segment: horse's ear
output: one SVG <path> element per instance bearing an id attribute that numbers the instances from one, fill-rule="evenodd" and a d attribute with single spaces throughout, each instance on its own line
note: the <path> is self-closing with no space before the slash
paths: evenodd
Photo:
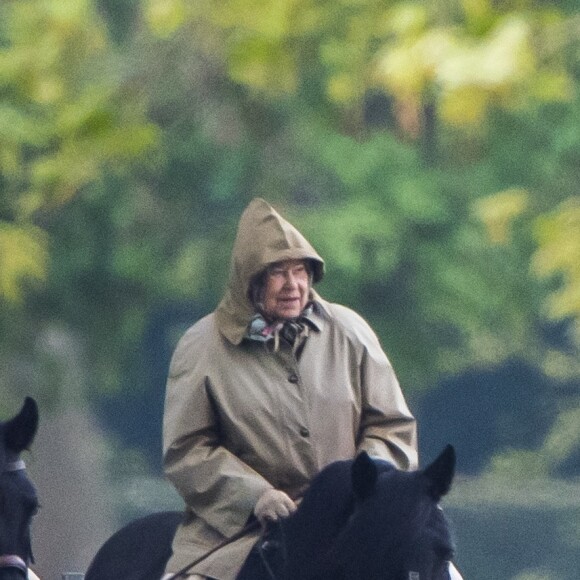
<path id="1" fill-rule="evenodd" d="M 455 471 L 456 455 L 453 446 L 447 445 L 443 451 L 423 472 L 429 483 L 429 492 L 432 498 L 437 501 L 449 492 Z"/>
<path id="2" fill-rule="evenodd" d="M 352 465 L 351 473 L 352 475 L 353 490 L 357 498 L 362 499 L 366 498 L 371 493 L 375 486 L 378 475 L 377 467 L 375 463 L 364 450 L 357 456 Z"/>
<path id="3" fill-rule="evenodd" d="M 13 418 L 5 423 L 4 428 L 4 439 L 7 448 L 14 452 L 19 453 L 30 446 L 35 437 L 38 426 L 39 415 L 38 414 L 38 407 L 36 401 L 30 397 L 26 397 L 23 405 L 19 413 Z"/>

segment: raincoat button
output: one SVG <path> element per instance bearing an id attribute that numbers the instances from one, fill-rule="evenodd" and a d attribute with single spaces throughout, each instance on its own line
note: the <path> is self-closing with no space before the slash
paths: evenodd
<path id="1" fill-rule="evenodd" d="M 306 427 L 302 427 L 301 429 L 300 427 L 300 435 L 303 437 L 308 437 L 310 436 L 310 432 Z"/>
<path id="2" fill-rule="evenodd" d="M 292 383 L 298 383 L 298 376 L 294 373 L 293 373 L 288 376 L 288 381 Z"/>

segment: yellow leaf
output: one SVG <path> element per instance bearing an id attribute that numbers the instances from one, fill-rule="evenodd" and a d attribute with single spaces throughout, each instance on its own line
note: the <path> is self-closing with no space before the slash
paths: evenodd
<path id="1" fill-rule="evenodd" d="M 450 124 L 458 126 L 472 126 L 480 124 L 484 119 L 486 114 L 489 98 L 487 93 L 476 88 L 465 87 L 444 92 L 441 96 L 439 104 L 439 112 L 441 119 Z"/>
<path id="2" fill-rule="evenodd" d="M 511 188 L 479 200 L 475 204 L 474 209 L 477 216 L 483 223 L 486 227 L 489 238 L 492 243 L 499 244 L 505 244 L 509 242 L 511 226 L 514 220 L 526 210 L 529 196 L 527 190 L 516 188 Z"/>
<path id="3" fill-rule="evenodd" d="M 547 309 L 549 317 L 556 319 L 572 318 L 576 320 L 577 331 L 580 331 L 580 197 L 576 196 L 561 204 L 556 211 L 537 220 L 535 231 L 539 246 L 532 259 L 531 269 L 537 276 L 545 278 L 555 275 L 560 275 L 560 286 L 556 291 L 552 292 L 547 301 Z"/>
<path id="4" fill-rule="evenodd" d="M 45 3 L 47 12 L 55 22 L 68 29 L 73 30 L 79 26 L 82 26 L 86 21 L 86 17 L 93 14 L 88 0 L 60 0 L 57 2 L 49 2 Z"/>
<path id="5" fill-rule="evenodd" d="M 580 445 L 580 431 L 578 427 L 580 423 L 580 407 L 575 406 L 566 409 L 561 412 L 546 439 L 542 451 L 555 463 L 564 459 L 571 455 Z"/>
<path id="6" fill-rule="evenodd" d="M 18 218 L 25 220 L 30 219 L 36 211 L 40 210 L 45 204 L 46 200 L 42 192 L 36 190 L 21 193 L 16 201 L 16 207 Z"/>
<path id="7" fill-rule="evenodd" d="M 236 81 L 252 87 L 277 93 L 291 92 L 295 90 L 297 82 L 296 69 L 292 54 L 285 51 L 283 46 L 275 42 L 260 36 L 251 36 L 237 43 L 233 48 L 229 56 L 230 75 Z"/>
<path id="8" fill-rule="evenodd" d="M 160 37 L 165 38 L 169 37 L 181 27 L 185 21 L 186 17 L 186 8 L 183 0 L 147 0 L 145 7 L 145 17 L 148 24 L 153 33 Z"/>
<path id="9" fill-rule="evenodd" d="M 429 82 L 435 80 L 443 63 L 449 61 L 450 57 L 458 51 L 457 42 L 448 30 L 441 28 L 437 28 L 423 34 L 411 42 L 405 41 L 387 49 L 378 57 L 374 72 L 374 78 L 388 89 L 401 98 L 419 95 L 423 92 Z"/>
<path id="10" fill-rule="evenodd" d="M 2 146 L 0 148 L 0 172 L 7 176 L 13 177 L 19 175 L 21 171 L 21 161 L 20 148 L 12 143 L 2 142 Z"/>
<path id="11" fill-rule="evenodd" d="M 542 101 L 548 102 L 553 101 L 569 101 L 574 95 L 574 86 L 573 81 L 567 73 L 563 70 L 547 70 L 543 71 L 538 71 L 532 78 L 531 93 L 537 98 Z"/>
<path id="12" fill-rule="evenodd" d="M 5 222 L 0 222 L 0 296 L 14 302 L 20 302 L 23 297 L 23 282 L 28 279 L 41 280 L 46 279 L 48 263 L 48 240 L 46 234 L 40 229 L 33 226 L 21 226 Z"/>
<path id="13" fill-rule="evenodd" d="M 389 26 L 391 30 L 400 36 L 407 36 L 416 35 L 423 31 L 427 25 L 428 17 L 426 8 L 417 4 L 405 3 L 401 3 L 392 10 L 389 15 Z"/>
<path id="14" fill-rule="evenodd" d="M 575 196 L 562 203 L 553 213 L 540 217 L 535 223 L 535 234 L 539 244 L 532 263 L 532 269 L 538 276 L 547 277 L 559 272 L 566 271 L 580 275 L 580 196 Z"/>
<path id="15" fill-rule="evenodd" d="M 53 75 L 38 76 L 32 87 L 31 96 L 34 101 L 38 103 L 45 104 L 53 103 L 61 99 L 64 94 L 64 87 L 61 79 Z"/>
<path id="16" fill-rule="evenodd" d="M 419 94 L 422 92 L 426 84 L 425 68 L 414 47 L 404 46 L 400 46 L 388 51 L 384 56 L 379 59 L 375 72 L 375 78 L 389 90 L 401 98 Z"/>
<path id="17" fill-rule="evenodd" d="M 225 29 L 240 29 L 260 36 L 270 40 L 282 41 L 292 30 L 295 24 L 293 14 L 296 8 L 294 0 L 225 0 L 219 1 L 214 0 L 211 4 L 211 19 L 218 26 Z"/>
<path id="18" fill-rule="evenodd" d="M 493 10 L 489 0 L 461 0 L 462 6 L 468 20 L 469 21 L 483 22 L 490 20 L 493 14 Z"/>
<path id="19" fill-rule="evenodd" d="M 453 52 L 449 52 L 439 64 L 437 71 L 437 80 L 444 89 L 453 90 L 465 87 L 475 87 L 479 90 L 493 90 L 518 83 L 532 73 L 534 68 L 534 59 L 530 44 L 530 27 L 524 19 L 506 18 L 488 35 L 479 42 L 462 39 Z"/>
<path id="20" fill-rule="evenodd" d="M 331 100 L 343 104 L 347 104 L 352 102 L 360 96 L 361 87 L 352 76 L 346 73 L 334 75 L 329 79 L 327 87 L 327 92 Z"/>

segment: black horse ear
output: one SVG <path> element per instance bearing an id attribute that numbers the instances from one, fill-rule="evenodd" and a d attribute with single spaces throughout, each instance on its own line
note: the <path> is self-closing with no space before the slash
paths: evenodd
<path id="1" fill-rule="evenodd" d="M 447 445 L 443 451 L 423 472 L 429 483 L 429 492 L 432 498 L 437 501 L 449 492 L 455 472 L 456 456 L 453 446 Z"/>
<path id="2" fill-rule="evenodd" d="M 363 451 L 357 456 L 352 465 L 351 471 L 354 494 L 357 498 L 362 499 L 366 498 L 371 493 L 375 486 L 377 480 L 378 474 L 377 466 L 365 451 Z"/>
<path id="3" fill-rule="evenodd" d="M 32 397 L 26 397 L 23 405 L 19 413 L 13 418 L 5 423 L 4 428 L 4 439 L 7 448 L 14 452 L 19 453 L 30 446 L 36 434 L 39 418 L 37 402 Z"/>

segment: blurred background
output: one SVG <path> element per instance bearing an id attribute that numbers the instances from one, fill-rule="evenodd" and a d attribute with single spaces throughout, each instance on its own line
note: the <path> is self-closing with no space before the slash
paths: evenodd
<path id="1" fill-rule="evenodd" d="M 139 515 L 182 504 L 161 473 L 160 434 L 166 372 L 172 351 L 182 331 L 217 305 L 225 283 L 237 219 L 253 196 L 265 197 L 306 235 L 327 262 L 327 276 L 318 291 L 361 312 L 378 332 L 419 423 L 422 463 L 432 460 L 448 441 L 457 448 L 459 475 L 444 505 L 454 524 L 459 566 L 468 580 L 576 580 L 580 562 L 580 13 L 574 0 L 2 0 L 0 14 L 0 416 L 12 416 L 28 393 L 39 401 L 42 427 L 27 462 L 43 505 L 33 527 L 37 572 L 46 580 L 58 580 L 64 571 L 83 572 L 102 541 L 121 524 Z"/>

